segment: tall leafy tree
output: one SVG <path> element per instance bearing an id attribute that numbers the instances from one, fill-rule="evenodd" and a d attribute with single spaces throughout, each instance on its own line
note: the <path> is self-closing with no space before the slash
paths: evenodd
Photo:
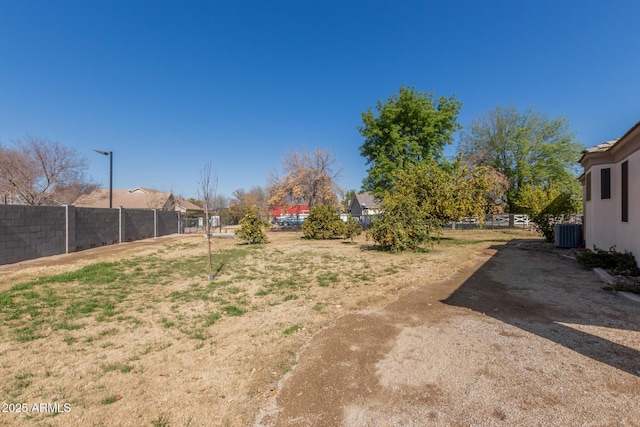
<path id="1" fill-rule="evenodd" d="M 570 129 L 568 120 L 564 118 L 550 118 L 543 114 L 530 109 L 520 113 L 513 107 L 503 108 L 499 106 L 474 119 L 470 129 L 462 135 L 461 149 L 466 159 L 472 164 L 490 166 L 508 178 L 509 182 L 509 189 L 507 193 L 507 202 L 510 213 L 523 209 L 520 202 L 528 188 L 539 186 L 544 189 L 559 187 L 564 191 L 575 192 L 578 185 L 576 179 L 576 162 L 583 148 L 582 144 L 576 141 L 574 133 Z"/>
<path id="2" fill-rule="evenodd" d="M 460 128 L 457 118 L 462 103 L 453 97 L 447 98 L 443 96 L 435 99 L 432 93 L 418 91 L 412 87 L 403 86 L 385 102 L 379 101 L 376 106 L 377 114 L 370 108 L 362 114 L 363 125 L 357 128 L 365 140 L 360 149 L 361 155 L 366 158 L 369 166 L 368 175 L 363 181 L 363 189 L 381 197 L 394 186 L 396 172 L 414 165 L 433 160 L 439 160 L 443 154 L 444 147 L 452 142 L 454 132 Z"/>
<path id="3" fill-rule="evenodd" d="M 370 233 L 374 241 L 384 249 L 393 252 L 418 248 L 431 240 L 431 236 L 437 233 L 443 223 L 462 219 L 467 216 L 483 217 L 491 195 L 500 195 L 500 187 L 496 184 L 493 171 L 487 166 L 471 167 L 458 157 L 447 170 L 433 161 L 411 166 L 396 173 L 396 184 L 391 191 L 385 193 L 382 205 L 382 212 L 372 225 Z"/>

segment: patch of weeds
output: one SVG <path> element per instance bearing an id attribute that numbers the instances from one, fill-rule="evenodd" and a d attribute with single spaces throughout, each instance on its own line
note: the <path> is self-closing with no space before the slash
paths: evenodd
<path id="1" fill-rule="evenodd" d="M 65 283 L 77 281 L 83 284 L 104 284 L 114 282 L 118 277 L 119 271 L 122 263 L 114 262 L 112 263 L 98 263 L 86 266 L 76 271 L 64 273 L 47 277 L 41 278 L 36 281 L 37 284 L 54 283 Z"/>
<path id="2" fill-rule="evenodd" d="M 254 294 L 257 296 L 264 296 L 269 295 L 270 292 L 267 289 L 263 288 Z"/>
<path id="3" fill-rule="evenodd" d="M 99 402 L 103 405 L 107 405 L 112 404 L 119 400 L 118 397 L 114 396 L 109 396 L 105 398 Z"/>
<path id="4" fill-rule="evenodd" d="M 15 335 L 18 342 L 24 342 L 33 341 L 40 338 L 45 337 L 39 332 L 37 327 L 43 322 L 41 321 L 38 322 L 32 322 L 32 324 L 14 330 Z"/>
<path id="5" fill-rule="evenodd" d="M 293 294 L 290 294 L 286 295 L 283 301 L 284 302 L 290 301 L 293 300 L 297 300 L 299 298 L 298 295 Z"/>
<path id="6" fill-rule="evenodd" d="M 40 297 L 40 295 L 38 292 L 31 290 L 22 293 L 21 296 L 26 299 L 35 299 Z"/>
<path id="7" fill-rule="evenodd" d="M 164 415 L 160 415 L 159 417 L 151 421 L 151 426 L 154 427 L 166 427 L 170 426 L 168 417 Z"/>
<path id="8" fill-rule="evenodd" d="M 297 324 L 285 329 L 284 334 L 286 336 L 288 336 L 294 333 L 300 329 L 301 327 L 301 325 Z"/>
<path id="9" fill-rule="evenodd" d="M 58 296 L 54 290 L 45 285 L 43 288 L 45 294 L 41 299 L 41 303 L 42 307 L 56 307 L 62 304 L 62 298 Z"/>
<path id="10" fill-rule="evenodd" d="M 285 279 L 273 279 L 271 284 L 273 287 L 280 288 L 286 288 L 297 289 L 298 287 L 297 281 L 293 278 L 289 278 Z"/>
<path id="11" fill-rule="evenodd" d="M 175 323 L 165 318 L 164 317 L 161 321 L 161 323 L 163 327 L 168 329 L 174 326 Z"/>
<path id="12" fill-rule="evenodd" d="M 130 365 L 123 364 L 117 363 L 112 363 L 110 364 L 101 366 L 103 373 L 113 372 L 115 371 L 119 371 L 122 373 L 127 373 L 132 371 L 133 367 Z"/>
<path id="13" fill-rule="evenodd" d="M 10 289 L 12 290 L 10 291 L 20 291 L 30 289 L 35 286 L 36 283 L 34 282 L 29 282 L 27 283 L 17 284 L 12 286 Z"/>
<path id="14" fill-rule="evenodd" d="M 242 316 L 246 311 L 241 309 L 236 306 L 232 305 L 231 305 L 224 307 L 224 310 L 228 316 Z"/>
<path id="15" fill-rule="evenodd" d="M 95 339 L 96 338 L 91 336 L 86 338 L 85 338 L 84 342 L 87 343 L 92 343 Z"/>
<path id="16" fill-rule="evenodd" d="M 9 292 L 0 292 L 0 309 L 6 307 L 10 308 L 14 307 L 14 304 L 13 299 Z"/>
<path id="17" fill-rule="evenodd" d="M 70 335 L 66 335 L 63 339 L 64 342 L 68 345 L 70 345 L 78 341 L 78 339 Z"/>
<path id="18" fill-rule="evenodd" d="M 365 273 L 360 273 L 352 276 L 353 278 L 358 280 L 362 282 L 366 282 L 371 281 L 371 277 L 369 276 Z"/>
<path id="19" fill-rule="evenodd" d="M 192 339 L 203 340 L 203 341 L 207 339 L 208 337 L 206 333 L 202 330 L 199 329 L 191 333 L 189 336 Z"/>
<path id="20" fill-rule="evenodd" d="M 316 276 L 319 286 L 324 287 L 328 286 L 329 283 L 337 283 L 338 281 L 338 274 L 336 273 L 327 272 L 325 273 L 320 273 Z"/>
<path id="21" fill-rule="evenodd" d="M 115 304 L 111 301 L 106 301 L 101 304 L 100 303 L 100 308 L 102 308 L 102 313 L 97 317 L 96 318 L 97 321 L 104 321 L 106 317 L 107 318 L 109 317 L 113 317 L 116 313 L 114 309 L 115 308 Z"/>
<path id="22" fill-rule="evenodd" d="M 84 325 L 76 324 L 70 324 L 65 319 L 62 323 L 58 323 L 53 326 L 53 330 L 57 331 L 58 330 L 70 330 L 68 331 L 80 329 L 84 327 Z"/>
<path id="23" fill-rule="evenodd" d="M 279 362 L 277 366 L 278 366 L 278 369 L 284 373 L 286 373 L 290 372 L 295 363 L 291 363 L 283 360 L 284 361 Z"/>
<path id="24" fill-rule="evenodd" d="M 386 273 L 391 274 L 397 274 L 400 270 L 394 265 L 392 265 L 384 270 Z"/>
<path id="25" fill-rule="evenodd" d="M 318 302 L 312 308 L 312 310 L 319 312 L 323 312 L 322 311 L 327 304 L 326 303 Z"/>
<path id="26" fill-rule="evenodd" d="M 212 325 L 218 320 L 221 318 L 220 314 L 216 313 L 211 313 L 205 317 L 205 327 L 208 327 Z"/>
<path id="27" fill-rule="evenodd" d="M 90 299 L 83 301 L 73 301 L 66 307 L 65 312 L 66 316 L 74 317 L 80 314 L 88 314 L 95 310 L 99 305 L 98 301 L 94 299 Z"/>
<path id="28" fill-rule="evenodd" d="M 156 351 L 161 351 L 172 346 L 172 343 L 168 341 L 164 343 L 160 343 L 156 344 Z"/>
<path id="29" fill-rule="evenodd" d="M 231 294 L 234 295 L 238 295 L 236 294 L 240 293 L 241 289 L 237 287 L 228 287 L 230 288 L 226 288 L 226 291 Z"/>
<path id="30" fill-rule="evenodd" d="M 99 335 L 104 337 L 105 336 L 111 336 L 116 334 L 120 331 L 116 328 L 109 328 L 111 329 L 107 329 L 100 332 Z"/>
<path id="31" fill-rule="evenodd" d="M 102 364 L 102 369 L 103 373 L 106 373 L 115 371 L 119 369 L 119 364 L 111 363 L 113 364 L 103 365 Z"/>
<path id="32" fill-rule="evenodd" d="M 142 325 L 144 323 L 141 320 L 133 317 L 130 317 L 126 320 L 129 320 L 129 326 L 132 330 L 133 329 Z"/>
<path id="33" fill-rule="evenodd" d="M 35 375 L 29 372 L 22 372 L 14 376 L 16 380 L 15 387 L 19 389 L 23 389 L 29 387 L 29 386 L 32 382 L 31 377 L 32 379 Z"/>

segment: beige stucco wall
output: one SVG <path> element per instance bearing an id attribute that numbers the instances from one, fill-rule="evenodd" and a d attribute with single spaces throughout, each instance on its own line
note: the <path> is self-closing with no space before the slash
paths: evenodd
<path id="1" fill-rule="evenodd" d="M 585 203 L 585 215 L 586 219 L 585 232 L 585 239 L 586 247 L 590 249 L 594 246 L 606 250 L 615 245 L 617 251 L 621 252 L 626 250 L 632 252 L 637 260 L 640 261 L 640 151 L 638 151 L 615 163 L 593 165 L 586 173 L 591 172 L 591 200 Z M 629 203 L 628 222 L 621 222 L 622 209 L 621 204 L 621 165 L 625 160 L 629 160 Z M 611 199 L 601 200 L 601 181 L 600 170 L 607 167 L 611 168 Z"/>
<path id="2" fill-rule="evenodd" d="M 619 222 L 617 229 L 617 248 L 619 251 L 624 250 L 628 250 L 634 253 L 637 261 L 640 261 L 640 151 L 637 151 L 628 157 L 629 165 L 629 210 L 628 223 Z M 621 210 L 621 206 L 618 206 L 618 214 L 617 219 L 620 221 Z M 620 200 L 621 189 L 618 184 L 618 200 Z"/>
<path id="3" fill-rule="evenodd" d="M 607 249 L 616 244 L 617 228 L 620 218 L 620 178 L 619 180 L 620 169 L 619 165 L 613 164 L 594 165 L 589 171 L 591 174 L 591 200 L 585 203 L 585 214 L 586 220 L 585 235 L 586 247 L 591 249 L 595 246 L 602 249 Z M 605 168 L 611 168 L 611 199 L 601 199 L 601 180 L 600 171 Z M 606 216 L 607 220 L 603 220 Z"/>

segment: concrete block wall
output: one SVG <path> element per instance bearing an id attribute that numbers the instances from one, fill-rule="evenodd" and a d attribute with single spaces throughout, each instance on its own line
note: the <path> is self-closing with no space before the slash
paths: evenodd
<path id="1" fill-rule="evenodd" d="M 161 236 L 179 233 L 179 218 L 175 212 L 169 211 L 156 211 L 157 215 L 157 221 L 156 225 L 157 233 L 157 237 Z"/>
<path id="2" fill-rule="evenodd" d="M 3 205 L 0 211 L 0 264 L 13 263 L 28 259 L 60 254 L 66 252 L 66 211 L 64 207 L 54 206 L 9 206 Z"/>
<path id="3" fill-rule="evenodd" d="M 107 245 L 120 243 L 119 230 L 120 215 L 118 209 L 98 208 L 76 208 L 70 205 L 69 208 L 75 210 L 75 240 L 69 242 L 70 248 L 70 252 L 83 250 Z"/>
<path id="4" fill-rule="evenodd" d="M 77 208 L 73 206 L 44 206 L 0 205 L 0 265 L 14 263 L 25 260 L 89 249 L 97 247 L 177 233 L 180 213 L 169 211 L 139 210 L 87 208 Z"/>
<path id="5" fill-rule="evenodd" d="M 125 224 L 124 241 L 128 242 L 138 240 L 155 237 L 155 217 L 154 210 L 134 209 L 123 209 L 124 213 Z"/>

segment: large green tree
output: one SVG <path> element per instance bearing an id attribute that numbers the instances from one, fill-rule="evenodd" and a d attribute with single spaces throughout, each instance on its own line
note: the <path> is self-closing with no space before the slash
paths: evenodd
<path id="1" fill-rule="evenodd" d="M 516 212 L 525 208 L 523 203 L 527 190 L 533 187 L 539 187 L 545 189 L 555 187 L 568 192 L 576 192 L 578 185 L 576 178 L 576 162 L 583 148 L 582 144 L 577 142 L 566 118 L 550 118 L 543 114 L 530 109 L 520 113 L 515 107 L 502 108 L 498 106 L 489 112 L 474 119 L 470 128 L 462 135 L 461 148 L 466 160 L 475 165 L 490 166 L 508 178 L 509 182 L 509 189 L 507 193 L 507 202 L 510 212 Z"/>
<path id="2" fill-rule="evenodd" d="M 394 252 L 418 248 L 431 240 L 432 235 L 437 233 L 443 223 L 459 220 L 468 216 L 483 217 L 487 207 L 488 196 L 498 191 L 493 178 L 494 174 L 490 167 L 482 166 L 472 168 L 458 157 L 446 170 L 433 161 L 411 166 L 395 174 L 396 184 L 391 191 L 385 193 L 380 216 L 374 221 L 370 230 L 370 234 L 375 242 L 381 245 L 382 249 Z"/>
<path id="3" fill-rule="evenodd" d="M 361 155 L 367 159 L 368 175 L 363 181 L 363 189 L 381 197 L 394 186 L 396 172 L 426 161 L 439 160 L 443 154 L 444 147 L 452 142 L 454 132 L 460 127 L 457 121 L 457 116 L 462 104 L 453 97 L 448 98 L 441 96 L 435 100 L 432 93 L 418 91 L 412 87 L 403 86 L 385 102 L 379 101 L 376 106 L 377 114 L 370 108 L 362 114 L 363 125 L 357 128 L 365 140 L 360 149 Z"/>

